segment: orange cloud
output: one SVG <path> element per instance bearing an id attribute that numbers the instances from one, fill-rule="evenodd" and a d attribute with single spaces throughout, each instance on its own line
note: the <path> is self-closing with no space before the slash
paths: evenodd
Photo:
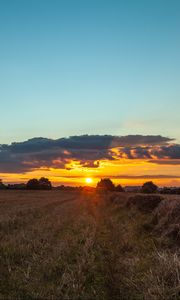
<path id="1" fill-rule="evenodd" d="M 94 177 L 94 185 L 102 177 L 110 177 L 123 184 L 133 184 L 141 183 L 148 178 L 152 178 L 158 182 L 171 184 L 173 179 L 179 181 L 178 177 L 180 160 L 180 144 L 172 144 L 172 139 L 167 138 L 160 136 L 150 136 L 132 135 L 120 137 L 104 135 L 105 136 L 91 136 L 85 135 L 55 140 L 40 138 L 33 139 L 23 142 L 0 146 L 0 177 L 8 182 L 25 181 L 30 178 L 35 177 L 47 176 L 58 185 L 60 182 L 77 184 L 83 184 L 85 177 Z"/>

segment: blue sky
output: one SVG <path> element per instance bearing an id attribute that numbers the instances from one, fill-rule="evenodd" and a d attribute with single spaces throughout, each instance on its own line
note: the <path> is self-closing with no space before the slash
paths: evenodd
<path id="1" fill-rule="evenodd" d="M 22 141 L 29 138 L 42 136 L 52 138 L 82 134 L 111 134 L 115 135 L 136 134 L 158 134 L 177 138 L 180 142 L 180 119 L 179 115 L 180 107 L 180 1 L 172 0 L 141 0 L 127 0 L 121 1 L 111 0 L 50 0 L 0 0 L 0 143 L 10 143 L 14 141 Z"/>

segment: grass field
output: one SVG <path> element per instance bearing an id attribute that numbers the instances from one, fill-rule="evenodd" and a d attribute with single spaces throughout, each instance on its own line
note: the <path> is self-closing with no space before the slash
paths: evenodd
<path id="1" fill-rule="evenodd" d="M 173 240 L 171 235 L 164 234 L 165 215 L 164 210 L 155 225 L 152 221 L 157 215 L 144 213 L 135 208 L 131 208 L 126 205 L 129 195 L 124 193 L 115 196 L 109 195 L 104 196 L 86 192 L 38 191 L 0 191 L 0 299 L 130 299 L 134 300 L 139 299 L 155 300 L 159 299 L 180 299 L 180 265 L 178 245 L 178 240 Z M 165 202 L 173 200 L 165 198 Z M 180 199 L 175 199 L 177 203 Z"/>

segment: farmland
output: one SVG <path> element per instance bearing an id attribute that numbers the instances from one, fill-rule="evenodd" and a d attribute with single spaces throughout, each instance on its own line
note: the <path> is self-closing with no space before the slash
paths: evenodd
<path id="1" fill-rule="evenodd" d="M 126 204 L 131 195 L 123 193 L 105 195 L 87 192 L 63 191 L 20 191 L 0 191 L 0 299 L 102 299 L 179 299 L 180 285 L 180 267 L 177 232 L 179 212 L 179 196 L 166 196 L 159 205 L 160 209 L 148 213 Z"/>

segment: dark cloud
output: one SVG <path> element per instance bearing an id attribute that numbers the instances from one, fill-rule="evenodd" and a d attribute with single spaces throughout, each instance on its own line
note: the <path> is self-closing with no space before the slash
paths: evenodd
<path id="1" fill-rule="evenodd" d="M 98 175 L 95 176 L 95 178 L 100 178 L 98 179 L 103 178 L 120 179 L 153 179 L 180 179 L 180 175 L 173 175 L 165 174 L 161 175 L 157 174 L 158 175 L 128 175 L 124 174 L 120 175 L 114 175 L 114 176 L 110 174 L 106 174 L 106 176 Z M 68 178 L 73 179 L 78 178 L 82 178 L 82 175 L 67 175 L 61 176 L 57 175 L 59 176 L 55 176 L 53 177 L 60 178 Z"/>
<path id="2" fill-rule="evenodd" d="M 69 163 L 73 160 L 78 162 L 82 167 L 91 168 L 98 168 L 100 160 L 115 160 L 123 158 L 134 159 L 146 159 L 150 162 L 165 163 L 165 161 L 172 162 L 173 165 L 176 159 L 176 165 L 180 157 L 180 145 L 176 144 L 169 144 L 174 140 L 160 135 L 154 136 L 131 135 L 123 136 L 101 135 L 83 135 L 81 136 L 74 136 L 67 138 L 61 138 L 56 140 L 45 138 L 34 138 L 23 142 L 13 143 L 9 145 L 0 145 L 0 173 L 23 173 L 42 168 L 46 169 L 51 168 L 63 169 L 62 168 L 70 169 Z"/>
<path id="3" fill-rule="evenodd" d="M 116 153 L 117 157 L 121 158 L 134 159 L 148 159 L 149 162 L 154 162 L 158 164 L 166 164 L 164 163 L 171 164 L 180 164 L 180 145 L 176 144 L 167 145 L 169 144 L 165 145 L 144 146 L 133 147 L 135 146 L 129 147 L 119 147 L 117 148 Z"/>
<path id="4" fill-rule="evenodd" d="M 156 149 L 156 148 L 152 150 L 152 154 L 158 158 L 162 158 L 166 157 L 172 159 L 180 159 L 180 145 L 170 145 L 166 146 L 162 146 Z"/>
<path id="5" fill-rule="evenodd" d="M 180 165 L 180 159 L 175 160 L 173 159 L 169 159 L 165 158 L 167 159 L 154 159 L 148 160 L 148 162 L 157 164 L 162 165 Z"/>
<path id="6" fill-rule="evenodd" d="M 145 145 L 153 145 L 166 144 L 171 141 L 173 141 L 173 139 L 167 137 L 163 137 L 159 135 L 155 136 L 147 135 L 148 136 L 136 135 L 119 136 L 105 135 L 83 135 L 79 136 L 73 136 L 66 138 L 61 138 L 56 140 L 44 138 L 36 138 L 30 139 L 24 142 L 14 143 L 10 145 L 1 145 L 0 149 L 7 150 L 11 149 L 11 152 L 16 153 L 40 151 L 43 149 L 65 148 L 66 149 L 99 149 L 99 150 L 112 148 L 115 147 Z"/>
<path id="7" fill-rule="evenodd" d="M 136 175 L 138 176 L 134 175 L 135 176 L 131 175 L 125 175 L 109 176 L 110 177 L 116 179 L 172 179 L 170 178 L 175 179 L 180 179 L 180 174 L 179 176 L 177 175 L 170 175 L 167 174 L 163 175 Z"/>

